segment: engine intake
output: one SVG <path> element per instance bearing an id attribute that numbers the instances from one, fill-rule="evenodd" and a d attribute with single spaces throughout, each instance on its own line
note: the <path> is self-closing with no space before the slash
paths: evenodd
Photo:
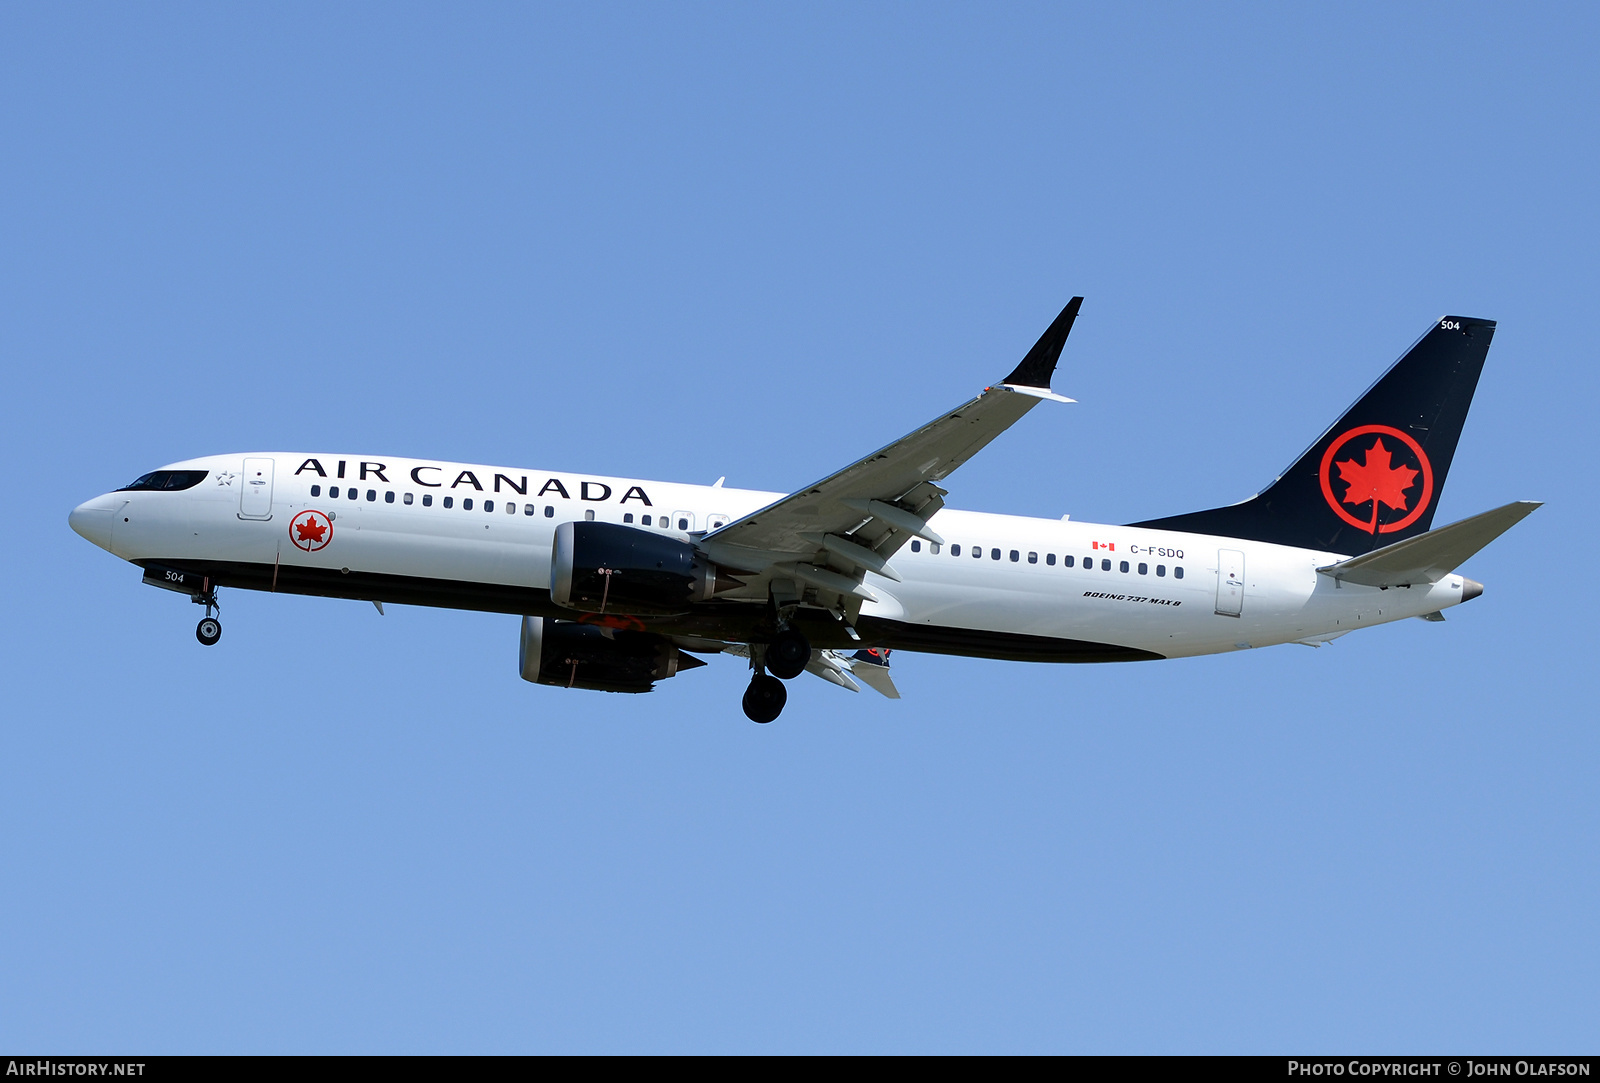
<path id="1" fill-rule="evenodd" d="M 720 571 L 684 540 L 624 525 L 584 521 L 559 524 L 553 540 L 550 591 L 555 604 L 585 612 L 647 615 L 670 615 L 688 612 L 692 604 L 710 598 L 714 593 L 744 585 Z"/>
<path id="2" fill-rule="evenodd" d="M 666 679 L 682 671 L 707 664 L 680 650 L 664 637 L 650 633 L 612 629 L 572 622 L 525 616 L 522 623 L 519 663 L 522 679 L 539 684 L 616 692 L 639 693 L 651 691 L 654 681 Z"/>

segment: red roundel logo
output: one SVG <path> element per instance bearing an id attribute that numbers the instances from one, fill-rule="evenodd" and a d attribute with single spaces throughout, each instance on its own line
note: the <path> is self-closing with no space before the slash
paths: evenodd
<path id="1" fill-rule="evenodd" d="M 1400 531 L 1414 523 L 1429 505 L 1435 491 L 1431 463 L 1418 442 L 1400 430 L 1384 425 L 1365 425 L 1350 430 L 1333 439 L 1322 457 L 1319 474 L 1322 492 L 1331 509 L 1345 522 L 1373 535 Z"/>
<path id="2" fill-rule="evenodd" d="M 310 510 L 300 513 L 291 520 L 289 530 L 291 540 L 296 547 L 307 552 L 316 552 L 326 547 L 331 541 L 333 530 L 333 524 L 327 515 L 319 511 Z"/>

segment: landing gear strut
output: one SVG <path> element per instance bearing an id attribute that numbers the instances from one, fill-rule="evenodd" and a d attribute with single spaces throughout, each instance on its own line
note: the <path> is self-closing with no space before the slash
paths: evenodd
<path id="1" fill-rule="evenodd" d="M 211 584 L 208 578 L 204 582 L 204 590 L 192 598 L 193 603 L 205 605 L 206 616 L 200 620 L 196 628 L 196 637 L 201 644 L 208 646 L 214 645 L 221 639 L 222 627 L 216 615 L 220 608 L 216 590 Z"/>
<path id="2" fill-rule="evenodd" d="M 758 672 L 753 676 L 742 702 L 744 713 L 754 722 L 763 724 L 772 722 L 779 716 L 786 702 L 787 694 L 782 681 L 768 674 Z"/>

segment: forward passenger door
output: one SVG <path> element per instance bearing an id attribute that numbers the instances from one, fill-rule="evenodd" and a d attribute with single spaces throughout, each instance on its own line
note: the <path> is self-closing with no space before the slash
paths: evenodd
<path id="1" fill-rule="evenodd" d="M 244 462 L 243 481 L 240 492 L 240 502 L 239 519 L 265 520 L 271 519 L 274 475 L 274 460 L 270 458 L 246 458 Z"/>

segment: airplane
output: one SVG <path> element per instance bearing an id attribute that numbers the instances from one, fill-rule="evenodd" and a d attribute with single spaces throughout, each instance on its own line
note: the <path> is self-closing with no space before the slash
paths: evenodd
<path id="1" fill-rule="evenodd" d="M 1356 629 L 1414 617 L 1441 622 L 1444 610 L 1482 595 L 1483 586 L 1455 570 L 1541 504 L 1521 500 L 1434 530 L 1431 524 L 1496 325 L 1488 319 L 1442 317 L 1267 488 L 1234 505 L 1117 526 L 963 511 L 945 506 L 945 483 L 958 468 L 1041 402 L 1070 402 L 1050 385 L 1083 299 L 1074 297 L 1005 380 L 846 468 L 789 494 L 562 472 L 323 451 L 222 454 L 173 463 L 74 508 L 68 523 L 82 537 L 143 569 L 143 582 L 182 594 L 205 607 L 195 637 L 208 647 L 220 641 L 219 590 L 225 587 L 366 601 L 474 610 L 520 616 L 519 674 L 530 683 L 638 694 L 723 652 L 746 660 L 752 674 L 742 707 L 754 723 L 775 721 L 788 698 L 784 683 L 806 671 L 853 692 L 862 684 L 899 699 L 888 662 L 895 649 L 1030 662 L 1125 662 L 1214 654 L 1288 643 L 1320 646 Z"/>

